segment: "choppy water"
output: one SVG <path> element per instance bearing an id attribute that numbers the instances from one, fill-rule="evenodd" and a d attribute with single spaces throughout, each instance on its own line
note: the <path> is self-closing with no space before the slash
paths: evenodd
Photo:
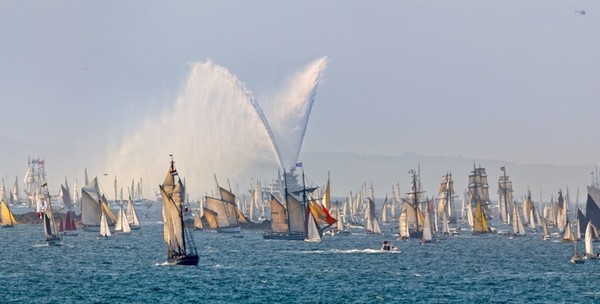
<path id="1" fill-rule="evenodd" d="M 117 235 L 105 240 L 98 240 L 95 233 L 81 231 L 78 237 L 65 237 L 63 247 L 44 246 L 42 227 L 35 225 L 18 225 L 12 229 L 0 229 L 2 266 L 0 270 L 1 303 L 150 303 L 183 302 L 210 303 L 389 303 L 393 302 L 478 303 L 600 303 L 600 261 L 589 261 L 582 265 L 573 265 L 568 262 L 574 244 L 542 241 L 538 235 L 512 239 L 497 235 L 471 236 L 467 233 L 433 244 L 419 245 L 416 241 L 394 242 L 399 248 L 399 252 L 379 252 L 380 243 L 387 237 L 359 234 L 343 237 L 324 237 L 321 243 L 294 241 L 262 240 L 262 231 L 245 231 L 238 236 L 202 231 L 193 232 L 200 256 L 199 267 L 165 266 L 166 252 L 162 237 L 159 208 L 154 207 L 141 229 L 129 235 Z"/>

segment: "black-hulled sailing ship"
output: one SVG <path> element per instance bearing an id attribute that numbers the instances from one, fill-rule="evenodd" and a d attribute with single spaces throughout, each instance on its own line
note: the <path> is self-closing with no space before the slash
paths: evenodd
<path id="1" fill-rule="evenodd" d="M 181 180 L 175 167 L 172 155 L 170 155 L 171 159 L 170 165 L 165 178 L 163 184 L 159 185 L 163 202 L 164 239 L 167 246 L 167 263 L 171 265 L 198 265 L 199 259 L 195 245 L 191 236 L 185 225 L 183 217 L 183 206 L 182 202 L 185 198 L 185 188 Z"/>

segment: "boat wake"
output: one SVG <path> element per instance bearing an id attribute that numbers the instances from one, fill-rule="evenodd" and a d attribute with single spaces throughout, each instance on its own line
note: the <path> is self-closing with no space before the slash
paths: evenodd
<path id="1" fill-rule="evenodd" d="M 383 254 L 401 253 L 401 251 L 384 251 L 377 249 L 349 249 L 345 250 L 337 249 L 331 249 L 327 250 L 316 250 L 300 251 L 295 253 L 306 254 L 380 254 L 385 253 Z"/>

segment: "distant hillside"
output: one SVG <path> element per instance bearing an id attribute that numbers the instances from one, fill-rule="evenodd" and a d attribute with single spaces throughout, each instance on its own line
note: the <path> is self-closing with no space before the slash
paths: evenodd
<path id="1" fill-rule="evenodd" d="M 399 183 L 402 194 L 410 190 L 410 176 L 407 171 L 420 167 L 422 184 L 427 196 L 436 196 L 442 175 L 451 172 L 455 182 L 455 190 L 461 197 L 468 184 L 468 176 L 475 165 L 486 168 L 492 201 L 497 198 L 497 188 L 498 177 L 502 174 L 500 167 L 505 166 L 507 174 L 513 182 L 515 197 L 520 198 L 529 188 L 535 201 L 539 200 L 541 190 L 544 201 L 549 201 L 552 194 L 555 198 L 559 188 L 566 192 L 567 186 L 570 192 L 572 202 L 575 202 L 577 189 L 580 191 L 579 202 L 585 202 L 586 187 L 591 181 L 590 173 L 596 165 L 580 165 L 520 164 L 498 160 L 478 159 L 459 157 L 448 157 L 421 155 L 413 153 L 405 153 L 399 156 L 389 156 L 363 155 L 354 153 L 302 152 L 300 156 L 307 176 L 316 183 L 325 184 L 328 170 L 331 175 L 332 196 L 345 197 L 351 191 L 356 192 L 362 183 L 373 183 L 376 197 L 383 198 L 386 194 L 391 195 L 392 185 Z"/>

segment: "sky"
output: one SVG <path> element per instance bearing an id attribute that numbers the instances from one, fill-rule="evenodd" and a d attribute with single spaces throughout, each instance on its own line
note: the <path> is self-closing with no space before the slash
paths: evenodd
<path id="1" fill-rule="evenodd" d="M 235 76 L 265 110 L 274 96 L 294 86 L 289 80 L 320 58 L 326 58 L 301 151 L 348 152 L 377 155 L 400 155 L 407 152 L 441 156 L 457 156 L 503 160 L 525 164 L 597 164 L 600 157 L 597 122 L 600 109 L 600 2 L 591 1 L 460 1 L 113 1 L 0 1 L 0 138 L 3 143 L 0 155 L 0 175 L 9 180 L 23 177 L 29 156 L 45 158 L 50 182 L 61 183 L 65 176 L 82 181 L 85 167 L 92 176 L 113 176 L 114 150 L 141 125 L 158 119 L 184 95 L 195 64 L 209 60 Z M 164 172 L 168 158 L 162 164 L 149 158 L 146 165 Z"/>

